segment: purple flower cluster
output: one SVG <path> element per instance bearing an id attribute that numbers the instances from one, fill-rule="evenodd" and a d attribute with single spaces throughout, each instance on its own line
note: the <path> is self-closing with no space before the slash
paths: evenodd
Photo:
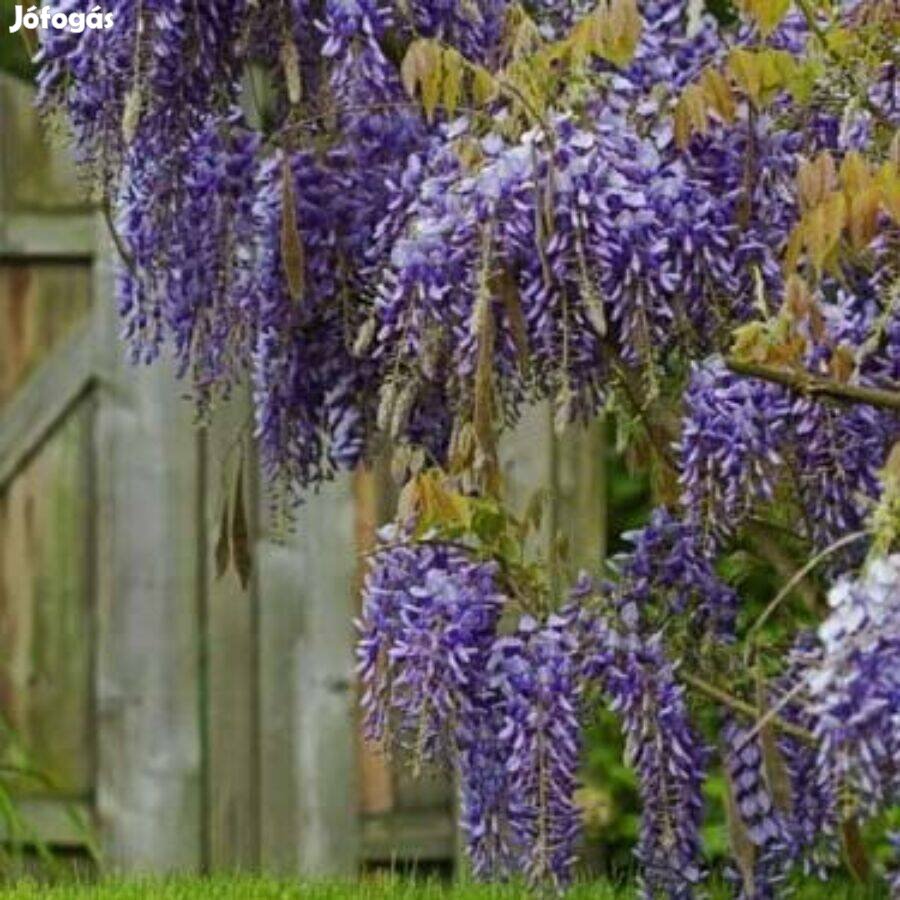
<path id="1" fill-rule="evenodd" d="M 782 454 L 791 408 L 790 398 L 785 388 L 762 381 L 740 377 L 730 372 L 719 359 L 695 367 L 684 398 L 684 420 L 680 440 L 680 476 L 685 513 L 697 528 L 710 528 L 713 540 L 725 537 L 744 520 L 757 503 L 773 499 L 776 478 L 784 463 Z"/>
<path id="2" fill-rule="evenodd" d="M 502 593 L 494 564 L 475 562 L 463 548 L 442 543 L 392 544 L 376 554 L 366 583 L 358 654 L 368 737 L 382 741 L 390 736 L 422 757 L 452 756 L 459 772 L 461 819 L 474 872 L 479 878 L 522 873 L 533 883 L 569 884 L 581 830 L 580 811 L 575 800 L 586 690 L 596 687 L 622 719 L 629 761 L 638 773 L 644 810 L 639 856 L 647 895 L 664 888 L 673 897 L 688 897 L 704 875 L 699 834 L 703 807 L 701 789 L 708 753 L 694 730 L 682 692 L 658 634 L 645 639 L 632 631 L 612 628 L 583 603 L 597 589 L 587 578 L 573 588 L 570 605 L 540 621 L 524 615 L 510 634 L 500 628 L 500 613 L 513 603 Z M 397 540 L 393 529 L 382 537 Z"/>
<path id="3" fill-rule="evenodd" d="M 618 617 L 626 628 L 646 635 L 673 616 L 690 621 L 694 637 L 728 641 L 732 638 L 739 601 L 736 593 L 719 579 L 714 568 L 714 561 L 697 531 L 688 523 L 676 519 L 663 507 L 653 510 L 649 523 L 641 530 L 624 536 L 634 545 L 630 551 L 613 560 L 621 578 L 613 590 Z"/>
<path id="4" fill-rule="evenodd" d="M 645 641 L 632 633 L 619 634 L 600 622 L 596 624 L 585 666 L 591 678 L 596 679 L 614 710 L 621 718 L 626 740 L 626 760 L 637 772 L 642 806 L 641 832 L 636 854 L 641 864 L 640 877 L 643 895 L 649 898 L 664 895 L 678 900 L 691 897 L 704 875 L 700 831 L 703 815 L 702 787 L 709 753 L 693 727 L 681 686 L 677 682 L 674 666 L 667 660 L 658 634 Z"/>
<path id="5" fill-rule="evenodd" d="M 543 625 L 525 616 L 512 636 L 498 635 L 498 620 L 507 599 L 499 589 L 496 564 L 474 562 L 466 551 L 448 544 L 393 544 L 377 553 L 366 582 L 358 651 L 367 737 L 376 741 L 392 738 L 420 758 L 453 757 L 459 772 L 461 819 L 475 875 L 486 877 L 520 871 L 533 881 L 564 885 L 570 879 L 581 824 L 574 798 L 580 747 L 580 698 L 583 685 L 577 612 L 550 617 Z M 384 538 L 397 538 L 393 529 Z"/>
<path id="6" fill-rule="evenodd" d="M 730 718 L 723 728 L 724 760 L 733 806 L 729 813 L 738 818 L 747 840 L 753 848 L 752 858 L 742 861 L 748 870 L 735 873 L 741 884 L 741 897 L 747 900 L 765 900 L 776 897 L 778 887 L 786 878 L 792 852 L 788 823 L 776 807 L 766 780 L 761 742 L 758 736 L 752 735 Z"/>
<path id="7" fill-rule="evenodd" d="M 571 623 L 578 618 L 576 609 L 549 618 L 543 627 L 531 617 L 523 617 L 514 635 L 496 640 L 489 665 L 490 678 L 504 705 L 504 726 L 497 738 L 508 749 L 506 766 L 509 828 L 513 844 L 525 850 L 521 855 L 525 873 L 533 883 L 551 882 L 560 887 L 569 882 L 575 857 L 575 845 L 580 833 L 580 811 L 574 800 L 580 751 L 580 710 L 582 686 L 579 635 Z"/>
<path id="8" fill-rule="evenodd" d="M 392 733 L 398 741 L 411 747 L 419 758 L 429 758 L 448 749 L 451 729 L 478 696 L 504 599 L 497 585 L 494 564 L 473 562 L 464 552 L 449 545 L 419 544 L 415 546 L 398 545 L 379 551 L 367 577 L 358 651 L 359 669 L 366 691 L 363 701 L 367 736 L 378 741 Z"/>
<path id="9" fill-rule="evenodd" d="M 683 425 L 678 449 L 683 503 L 687 517 L 697 529 L 706 529 L 714 545 L 730 536 L 752 512 L 774 499 L 777 482 L 786 479 L 795 489 L 805 514 L 800 526 L 818 547 L 826 547 L 845 533 L 860 528 L 879 490 L 878 472 L 897 429 L 896 418 L 865 404 L 841 409 L 815 398 L 793 396 L 782 386 L 736 375 L 716 358 L 694 368 L 685 396 Z"/>

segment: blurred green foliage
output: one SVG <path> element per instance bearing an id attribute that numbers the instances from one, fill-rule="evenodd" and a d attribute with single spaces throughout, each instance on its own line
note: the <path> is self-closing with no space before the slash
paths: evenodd
<path id="1" fill-rule="evenodd" d="M 25 43 L 20 33 L 10 33 L 9 29 L 14 22 L 13 3 L 9 0 L 0 0 L 0 72 L 8 73 L 20 78 L 29 79 L 33 78 L 33 69 Z"/>

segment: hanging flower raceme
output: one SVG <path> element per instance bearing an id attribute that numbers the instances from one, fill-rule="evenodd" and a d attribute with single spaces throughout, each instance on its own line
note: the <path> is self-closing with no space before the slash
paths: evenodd
<path id="1" fill-rule="evenodd" d="M 797 736 L 781 733 L 777 739 L 776 750 L 787 772 L 790 784 L 789 813 L 786 818 L 795 860 L 806 874 L 812 874 L 822 879 L 839 864 L 840 856 L 840 812 L 837 785 L 820 777 L 819 754 L 816 745 Z M 800 632 L 791 648 L 784 671 L 772 685 L 770 707 L 778 702 L 780 719 L 811 734 L 817 723 L 801 692 L 796 700 L 785 702 L 785 697 L 798 695 L 798 689 L 804 684 L 809 669 L 821 660 L 821 649 L 813 632 Z"/>
<path id="2" fill-rule="evenodd" d="M 255 310 L 248 297 L 258 235 L 252 211 L 255 180 L 259 164 L 260 136 L 247 128 L 240 114 L 235 111 L 226 122 L 211 116 L 200 121 L 178 148 L 160 154 L 155 165 L 147 165 L 136 158 L 137 148 L 128 151 L 130 163 L 121 186 L 117 231 L 129 255 L 129 263 L 120 269 L 117 288 L 119 309 L 134 360 L 148 363 L 155 359 L 167 338 L 171 340 L 180 375 L 190 371 L 197 398 L 203 406 L 213 393 L 226 393 L 230 384 L 246 370 L 246 359 L 255 331 Z"/>
<path id="3" fill-rule="evenodd" d="M 832 612 L 818 631 L 823 655 L 807 668 L 806 684 L 819 747 L 819 781 L 837 790 L 845 802 L 845 817 L 867 818 L 884 805 L 900 800 L 900 780 L 895 762 L 900 752 L 900 573 L 900 556 L 873 559 L 859 578 L 844 577 L 828 593 Z"/>
<path id="4" fill-rule="evenodd" d="M 504 736 L 506 711 L 503 694 L 483 683 L 458 718 L 456 729 L 457 765 L 459 774 L 460 824 L 465 837 L 467 852 L 474 876 L 480 880 L 505 879 L 520 870 L 523 854 L 512 819 L 513 777 L 508 768 L 509 745 Z"/>
<path id="5" fill-rule="evenodd" d="M 837 409 L 807 398 L 794 400 L 791 412 L 794 420 L 795 452 L 798 463 L 799 491 L 813 540 L 817 546 L 825 548 L 848 532 L 859 530 L 880 491 L 878 472 L 884 461 L 890 443 L 897 433 L 896 417 L 869 406 L 860 405 L 847 409 Z"/>
<path id="6" fill-rule="evenodd" d="M 783 463 L 783 448 L 787 434 L 791 409 L 790 398 L 785 388 L 758 380 L 740 377 L 729 371 L 719 359 L 695 367 L 685 397 L 685 413 L 679 447 L 682 500 L 686 515 L 698 529 L 710 528 L 712 540 L 726 537 L 760 503 L 772 499 L 779 469 Z"/>
<path id="7" fill-rule="evenodd" d="M 506 748 L 506 762 L 509 824 L 513 845 L 519 849 L 519 865 L 533 883 L 551 882 L 560 887 L 570 883 L 575 856 L 575 845 L 580 833 L 580 812 L 574 799 L 580 750 L 582 672 L 577 607 L 550 616 L 544 625 L 526 615 L 513 635 L 495 641 L 489 663 L 490 681 L 502 699 L 505 720 L 498 738 Z"/>
<path id="8" fill-rule="evenodd" d="M 182 0 L 112 0 L 103 7 L 114 16 L 115 26 L 109 29 L 47 30 L 39 52 L 38 103 L 47 114 L 60 108 L 68 118 L 79 160 L 90 167 L 104 186 L 117 182 L 121 165 L 132 166 L 125 158 L 129 146 L 143 144 L 143 157 L 151 153 L 156 161 L 166 148 L 175 148 L 197 122 L 215 108 L 226 114 L 236 98 L 239 67 L 237 43 L 246 0 L 217 0 L 197 6 Z M 66 0 L 58 11 L 65 12 L 81 4 Z"/>
<path id="9" fill-rule="evenodd" d="M 353 355 L 352 343 L 366 312 L 347 293 L 340 279 L 343 260 L 341 227 L 348 201 L 342 155 L 338 152 L 322 163 L 310 152 L 270 158 L 261 169 L 253 212 L 261 236 L 258 258 L 252 274 L 251 294 L 259 312 L 252 362 L 256 430 L 267 471 L 300 488 L 331 476 L 335 470 L 352 468 L 364 454 L 375 402 L 372 364 Z"/>
<path id="10" fill-rule="evenodd" d="M 741 837 L 732 844 L 741 853 L 731 874 L 740 885 L 740 896 L 746 900 L 764 900 L 778 896 L 777 891 L 786 878 L 794 854 L 789 825 L 774 801 L 767 781 L 760 738 L 729 718 L 723 730 L 724 763 L 728 780 L 730 830 Z"/>
<path id="11" fill-rule="evenodd" d="M 734 590 L 722 582 L 715 572 L 714 560 L 700 534 L 690 524 L 676 519 L 661 506 L 652 513 L 650 521 L 643 529 L 625 535 L 634 548 L 613 560 L 620 579 L 611 589 L 618 615 L 625 628 L 641 634 L 650 634 L 672 616 L 690 616 L 693 637 L 730 641 L 733 635 L 739 600 Z"/>
<path id="12" fill-rule="evenodd" d="M 431 758 L 453 747 L 453 730 L 461 720 L 473 728 L 472 707 L 482 696 L 484 679 L 499 617 L 505 601 L 494 564 L 474 561 L 466 551 L 448 544 L 422 542 L 411 545 L 400 543 L 386 546 L 375 554 L 365 585 L 358 651 L 359 669 L 365 689 L 364 701 L 366 734 L 374 741 L 390 737 L 413 750 L 418 758 Z M 395 530 L 382 534 L 386 542 L 397 539 Z"/>
<path id="13" fill-rule="evenodd" d="M 658 635 L 645 642 L 632 633 L 618 634 L 599 620 L 585 658 L 586 674 L 597 682 L 621 720 L 626 740 L 626 761 L 636 770 L 642 806 L 640 839 L 636 853 L 641 865 L 640 880 L 644 897 L 663 895 L 674 898 L 691 898 L 704 875 L 700 830 L 703 814 L 702 786 L 709 754 L 694 729 L 673 665 L 666 658 Z"/>

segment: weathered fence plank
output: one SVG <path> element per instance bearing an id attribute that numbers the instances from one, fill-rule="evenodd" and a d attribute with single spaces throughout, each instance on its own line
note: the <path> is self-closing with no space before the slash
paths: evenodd
<path id="1" fill-rule="evenodd" d="M 271 859 L 275 865 L 317 875 L 354 873 L 359 861 L 355 715 L 353 690 L 352 625 L 356 602 L 353 589 L 356 552 L 352 478 L 343 475 L 308 498 L 299 511 L 293 531 L 282 547 L 265 546 L 260 574 L 261 610 L 261 659 L 266 660 L 274 651 L 282 661 L 277 676 L 266 670 L 261 684 L 264 745 L 262 795 L 263 809 L 282 791 L 278 816 L 294 824 L 295 831 L 275 835 L 268 823 L 264 828 L 263 859 Z M 298 611 L 286 636 L 282 616 L 273 630 L 269 605 L 274 599 L 279 610 L 292 603 Z M 267 772 L 268 753 L 284 760 L 289 753 L 291 764 L 282 783 L 276 783 Z M 285 709 L 291 722 L 286 743 L 283 729 Z"/>
<path id="2" fill-rule="evenodd" d="M 250 404 L 245 392 L 239 392 L 228 402 L 219 406 L 205 434 L 203 444 L 206 564 L 203 651 L 205 657 L 206 787 L 207 864 L 211 870 L 252 869 L 259 864 L 260 840 L 258 793 L 259 766 L 258 751 L 258 618 L 256 573 L 252 573 L 250 588 L 245 592 L 233 567 L 218 578 L 216 571 L 216 549 L 223 526 L 228 534 L 233 517 L 237 471 L 242 465 L 245 507 L 248 511 L 251 547 L 257 539 L 257 501 L 253 477 L 254 462 L 249 434 Z"/>
<path id="3" fill-rule="evenodd" d="M 198 869 L 202 862 L 201 807 L 201 769 L 198 600 L 201 542 L 198 526 L 203 507 L 198 492 L 197 440 L 184 440 L 193 427 L 190 406 L 171 402 L 179 391 L 168 366 L 130 368 L 123 359 L 114 307 L 110 303 L 99 345 L 106 356 L 97 417 L 98 541 L 97 679 L 98 733 L 97 805 L 104 847 L 111 864 L 124 869 L 160 871 Z M 109 297 L 110 253 L 98 260 L 97 296 Z"/>
<path id="4" fill-rule="evenodd" d="M 91 442 L 92 406 L 86 403 L 59 428 L 5 492 L 0 490 L 0 693 L 7 722 L 17 738 L 5 747 L 5 763 L 24 765 L 44 775 L 49 780 L 12 779 L 17 793 L 87 798 L 92 788 L 92 707 L 90 619 L 91 549 L 83 524 L 91 513 L 91 485 L 84 461 Z"/>

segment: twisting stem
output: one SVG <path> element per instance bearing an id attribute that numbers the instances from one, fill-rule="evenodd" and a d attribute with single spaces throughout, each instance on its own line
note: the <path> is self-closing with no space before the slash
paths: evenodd
<path id="1" fill-rule="evenodd" d="M 781 589 L 768 605 L 748 631 L 748 642 L 752 639 L 774 613 L 783 600 L 817 565 L 829 556 L 846 546 L 868 535 L 867 531 L 861 530 L 844 536 L 833 543 L 814 556 L 803 565 Z"/>

